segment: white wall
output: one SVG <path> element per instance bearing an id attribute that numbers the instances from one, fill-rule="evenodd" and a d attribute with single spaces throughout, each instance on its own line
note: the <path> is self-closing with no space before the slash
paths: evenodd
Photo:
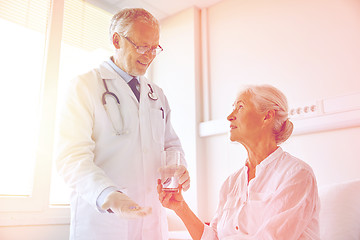
<path id="1" fill-rule="evenodd" d="M 223 119 L 227 116 L 239 87 L 243 84 L 271 84 L 282 90 L 288 98 L 290 106 L 295 106 L 325 98 L 360 92 L 360 46 L 360 2 L 352 0 L 244 0 L 226 0 L 208 9 L 208 22 L 210 102 L 210 120 Z M 319 185 L 322 185 L 360 178 L 360 164 L 359 157 L 360 127 L 291 137 L 282 147 L 287 151 L 309 163 L 314 169 Z M 205 147 L 203 153 L 205 161 L 200 159 L 198 168 L 206 170 L 198 176 L 198 182 L 204 183 L 204 187 L 199 188 L 199 213 L 202 219 L 207 221 L 211 220 L 216 207 L 220 185 L 228 175 L 240 167 L 245 162 L 246 154 L 241 145 L 230 143 L 226 134 L 202 138 L 202 143 Z"/>
<path id="2" fill-rule="evenodd" d="M 199 84 L 200 73 L 199 50 L 200 43 L 199 34 L 199 9 L 192 8 L 181 12 L 170 18 L 165 19 L 161 22 L 160 43 L 164 50 L 154 61 L 150 70 L 149 77 L 163 89 L 168 99 L 171 109 L 171 121 L 173 126 L 181 141 L 185 153 L 191 180 L 191 189 L 183 194 L 193 211 L 197 212 L 197 202 L 196 198 L 197 188 L 196 164 L 197 144 L 197 122 L 198 94 L 196 94 L 197 84 Z M 169 211 L 169 222 L 170 230 L 175 230 L 184 229 L 184 226 L 177 216 L 171 211 Z"/>

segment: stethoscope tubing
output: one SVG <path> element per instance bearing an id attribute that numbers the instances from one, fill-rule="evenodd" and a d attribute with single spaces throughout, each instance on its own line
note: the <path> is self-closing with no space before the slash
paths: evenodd
<path id="1" fill-rule="evenodd" d="M 103 81 L 104 86 L 106 91 L 102 94 L 102 103 L 105 107 L 106 103 L 106 99 L 105 98 L 107 94 L 108 94 L 114 98 L 115 98 L 116 101 L 119 105 L 120 103 L 120 102 L 118 98 L 115 93 L 109 91 L 106 83 L 105 79 L 102 79 Z"/>
<path id="2" fill-rule="evenodd" d="M 106 105 L 106 100 L 105 98 L 107 94 L 111 95 L 115 99 L 118 104 L 120 104 L 119 98 L 117 97 L 115 93 L 109 91 L 108 88 L 107 84 L 105 79 L 102 79 L 104 87 L 105 87 L 105 91 L 102 95 L 102 104 L 105 105 Z M 148 96 L 151 100 L 155 101 L 159 99 L 158 98 L 156 94 L 155 94 L 151 85 L 149 84 L 147 84 L 150 90 L 148 94 Z"/>
<path id="3" fill-rule="evenodd" d="M 105 87 L 105 91 L 102 95 L 102 103 L 108 116 L 109 117 L 116 135 L 122 135 L 128 133 L 129 131 L 122 129 L 117 129 L 110 114 L 109 113 L 107 108 L 106 97 L 108 94 L 116 100 L 118 110 L 120 115 L 120 119 L 122 119 L 122 116 L 120 107 L 120 103 L 119 99 L 116 95 L 116 94 L 110 91 L 109 90 L 105 79 L 102 79 L 104 87 Z M 147 84 L 150 90 L 148 94 L 148 96 L 151 100 L 155 101 L 159 99 L 158 98 L 156 94 L 155 94 L 151 85 L 149 84 Z M 164 112 L 162 108 L 160 109 L 162 112 L 162 116 L 164 119 Z"/>

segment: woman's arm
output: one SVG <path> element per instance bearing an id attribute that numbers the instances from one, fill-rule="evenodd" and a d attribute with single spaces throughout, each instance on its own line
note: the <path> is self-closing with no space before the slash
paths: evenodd
<path id="1" fill-rule="evenodd" d="M 184 200 L 181 191 L 181 185 L 178 193 L 166 192 L 162 190 L 161 180 L 159 178 L 157 188 L 159 195 L 159 199 L 162 205 L 167 208 L 172 209 L 181 219 L 185 225 L 191 236 L 195 240 L 200 240 L 202 236 L 204 229 L 204 224 L 192 211 Z"/>
<path id="2" fill-rule="evenodd" d="M 179 210 L 175 212 L 181 219 L 185 225 L 191 236 L 193 240 L 200 240 L 202 236 L 204 229 L 204 224 L 192 211 L 186 203 L 187 202 L 183 202 L 183 207 L 179 209 Z"/>

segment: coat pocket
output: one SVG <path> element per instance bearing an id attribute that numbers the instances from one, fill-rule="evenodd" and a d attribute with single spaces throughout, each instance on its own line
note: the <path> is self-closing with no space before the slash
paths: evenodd
<path id="1" fill-rule="evenodd" d="M 164 145 L 165 133 L 165 124 L 164 111 L 162 108 L 157 109 L 151 108 L 150 111 L 150 117 L 152 132 L 153 140 L 157 143 L 163 145 Z"/>

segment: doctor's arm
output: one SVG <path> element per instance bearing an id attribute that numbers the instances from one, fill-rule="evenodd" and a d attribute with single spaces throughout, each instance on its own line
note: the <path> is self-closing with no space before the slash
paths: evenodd
<path id="1" fill-rule="evenodd" d="M 89 88 L 93 87 L 89 83 L 86 87 L 85 79 L 77 78 L 72 83 L 66 94 L 57 117 L 56 139 L 55 156 L 57 169 L 59 174 L 64 180 L 67 185 L 72 188 L 94 207 L 96 207 L 96 199 L 105 188 L 111 186 L 115 185 L 106 175 L 102 169 L 95 165 L 94 160 L 94 153 L 95 143 L 92 137 L 93 119 L 93 113 L 94 106 L 92 97 Z"/>
<path id="2" fill-rule="evenodd" d="M 126 209 L 120 207 L 129 205 L 129 200 L 125 194 L 117 194 L 115 184 L 106 174 L 103 170 L 94 163 L 94 155 L 95 143 L 92 137 L 94 106 L 94 95 L 96 88 L 91 82 L 81 78 L 77 78 L 72 84 L 69 89 L 57 118 L 56 139 L 55 156 L 57 169 L 60 175 L 69 187 L 74 189 L 77 193 L 98 211 L 102 211 L 102 206 L 107 209 L 109 208 L 114 212 L 119 213 L 123 213 Z M 131 203 L 134 210 L 138 207 L 136 203 Z M 103 199 L 99 201 L 100 194 L 104 194 Z M 112 189 L 106 193 L 106 189 Z M 90 79 L 91 81 L 91 76 L 86 76 Z"/>

